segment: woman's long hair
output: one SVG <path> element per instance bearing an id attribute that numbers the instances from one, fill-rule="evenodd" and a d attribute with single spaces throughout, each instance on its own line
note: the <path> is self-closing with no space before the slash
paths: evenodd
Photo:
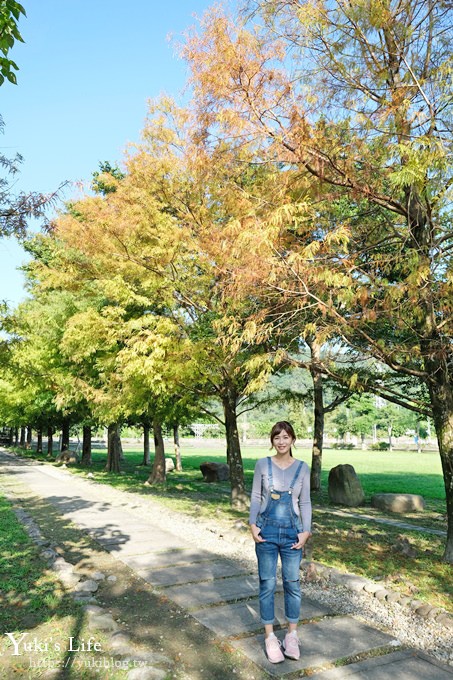
<path id="1" fill-rule="evenodd" d="M 287 433 L 295 442 L 296 436 L 293 426 L 287 421 L 280 421 L 275 423 L 271 431 L 270 436 L 270 440 L 273 447 L 273 439 L 283 431 Z M 290 454 L 292 457 L 292 450 L 290 450 Z"/>

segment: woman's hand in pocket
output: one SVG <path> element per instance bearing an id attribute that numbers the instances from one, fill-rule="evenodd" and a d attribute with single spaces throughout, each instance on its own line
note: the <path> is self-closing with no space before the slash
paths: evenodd
<path id="1" fill-rule="evenodd" d="M 310 534 L 312 533 L 307 531 L 305 532 L 298 533 L 298 540 L 291 547 L 291 549 L 303 549 L 303 548 L 305 544 L 312 534 Z"/>
<path id="2" fill-rule="evenodd" d="M 261 528 L 256 526 L 255 524 L 251 524 L 250 527 L 253 539 L 255 543 L 258 543 L 265 542 L 265 539 L 262 538 L 260 534 L 261 532 Z"/>

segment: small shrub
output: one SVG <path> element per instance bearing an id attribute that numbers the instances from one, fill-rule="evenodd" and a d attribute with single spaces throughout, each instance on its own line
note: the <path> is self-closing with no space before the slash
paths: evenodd
<path id="1" fill-rule="evenodd" d="M 224 437 L 224 432 L 216 425 L 211 426 L 213 427 L 209 427 L 204 431 L 203 436 L 207 438 L 220 438 Z"/>
<path id="2" fill-rule="evenodd" d="M 351 443 L 334 443 L 332 446 L 333 449 L 347 450 L 351 450 L 355 448 L 355 444 Z"/>
<path id="3" fill-rule="evenodd" d="M 369 448 L 372 450 L 377 451 L 388 451 L 390 447 L 388 442 L 387 442 L 382 441 L 371 444 Z"/>

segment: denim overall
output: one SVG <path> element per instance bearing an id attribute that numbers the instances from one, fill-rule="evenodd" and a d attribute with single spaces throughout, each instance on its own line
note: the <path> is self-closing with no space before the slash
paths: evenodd
<path id="1" fill-rule="evenodd" d="M 292 496 L 293 489 L 303 464 L 302 461 L 298 463 L 288 491 L 276 491 L 273 486 L 272 461 L 268 456 L 268 480 L 270 493 L 267 505 L 264 511 L 258 515 L 256 525 L 261 528 L 260 536 L 265 540 L 255 544 L 255 548 L 258 562 L 260 615 L 262 624 L 274 624 L 274 596 L 276 588 L 276 574 L 278 558 L 280 554 L 284 593 L 285 615 L 288 622 L 297 623 L 300 615 L 301 597 L 299 577 L 300 564 L 302 556 L 302 549 L 292 549 L 291 546 L 298 541 L 298 533 L 302 532 L 301 520 L 296 514 L 293 507 Z"/>

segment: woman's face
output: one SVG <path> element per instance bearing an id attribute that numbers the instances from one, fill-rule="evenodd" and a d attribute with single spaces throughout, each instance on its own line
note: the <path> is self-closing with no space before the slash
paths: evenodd
<path id="1" fill-rule="evenodd" d="M 272 441 L 273 446 L 279 454 L 285 454 L 289 452 L 294 441 L 293 439 L 286 431 L 282 430 L 279 434 L 275 435 Z"/>

